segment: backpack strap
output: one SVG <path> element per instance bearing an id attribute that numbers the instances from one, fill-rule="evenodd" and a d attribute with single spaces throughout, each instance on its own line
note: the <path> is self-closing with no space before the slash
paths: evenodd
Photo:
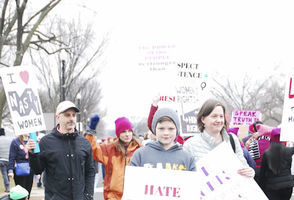
<path id="1" fill-rule="evenodd" d="M 230 141 L 232 148 L 235 154 L 236 150 L 235 143 L 233 137 L 229 132 L 228 134 L 230 138 Z"/>

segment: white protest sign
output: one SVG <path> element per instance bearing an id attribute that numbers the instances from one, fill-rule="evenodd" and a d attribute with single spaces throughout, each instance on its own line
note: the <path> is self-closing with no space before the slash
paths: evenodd
<path id="1" fill-rule="evenodd" d="M 261 115 L 260 111 L 250 110 L 233 110 L 232 112 L 232 116 L 230 124 L 233 125 L 249 125 L 255 122 L 256 121 L 261 120 Z"/>
<path id="2" fill-rule="evenodd" d="M 181 115 L 180 118 L 181 122 L 182 132 L 183 135 L 192 135 L 198 132 L 197 123 L 196 117 L 199 109 L 202 104 L 208 97 L 209 92 L 208 73 L 204 69 L 202 65 L 201 67 L 198 63 L 192 62 L 177 62 L 177 83 L 176 87 L 177 93 L 177 99 L 178 107 L 182 109 L 180 111 Z"/>
<path id="3" fill-rule="evenodd" d="M 242 164 L 234 153 L 231 147 L 228 143 L 223 142 L 196 163 L 197 169 L 198 174 L 201 181 L 200 190 L 200 200 L 217 200 L 221 199 L 230 200 L 234 200 L 238 199 L 243 200 L 250 200 L 254 199 L 263 200 L 267 200 L 267 198 L 253 178 L 244 177 L 236 173 L 238 169 L 242 168 Z"/>
<path id="4" fill-rule="evenodd" d="M 127 166 L 125 172 L 125 176 L 123 196 L 122 200 L 184 200 L 199 199 L 200 190 L 199 189 L 199 184 L 200 180 L 198 177 L 196 172 L 176 170 L 163 169 L 151 168 L 139 167 Z"/>
<path id="5" fill-rule="evenodd" d="M 1 68 L 0 73 L 4 87 L 7 101 L 10 111 L 14 127 L 15 134 L 18 135 L 26 133 L 30 133 L 46 129 L 41 106 L 40 100 L 38 95 L 36 79 L 33 73 L 33 69 L 28 66 L 19 66 L 13 67 Z"/>
<path id="6" fill-rule="evenodd" d="M 283 141 L 293 141 L 294 143 L 294 136 L 293 132 L 294 126 L 294 76 L 287 78 L 285 89 L 284 104 L 283 109 L 283 113 L 281 129 L 281 133 L 280 140 Z"/>

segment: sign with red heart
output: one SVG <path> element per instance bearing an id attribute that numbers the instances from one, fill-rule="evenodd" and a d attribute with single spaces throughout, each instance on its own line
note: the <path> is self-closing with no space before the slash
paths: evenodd
<path id="1" fill-rule="evenodd" d="M 29 75 L 28 71 L 24 70 L 26 71 L 21 71 L 19 74 L 23 82 L 25 82 L 27 85 L 29 80 Z"/>
<path id="2" fill-rule="evenodd" d="M 34 82 L 38 80 L 34 76 L 32 67 L 26 66 L 15 66 L 17 67 L 0 68 L 0 74 L 5 91 L 6 97 L 12 118 L 13 123 L 14 127 L 14 131 L 17 135 L 25 133 L 30 133 L 39 131 L 46 130 L 45 121 L 43 116 L 42 109 L 38 93 L 37 87 L 35 87 L 39 84 Z"/>

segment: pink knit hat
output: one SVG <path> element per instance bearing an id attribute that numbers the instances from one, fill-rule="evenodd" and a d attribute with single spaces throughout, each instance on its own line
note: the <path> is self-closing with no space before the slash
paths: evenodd
<path id="1" fill-rule="evenodd" d="M 131 123 L 128 119 L 128 118 L 125 117 L 121 117 L 115 120 L 115 129 L 117 137 L 119 137 L 120 133 L 126 130 L 131 130 L 133 133 L 133 128 Z"/>
<path id="2" fill-rule="evenodd" d="M 273 127 L 262 124 L 257 124 L 256 127 L 258 131 L 258 135 L 261 136 L 269 136 L 271 135 L 271 131 L 275 128 Z"/>
<path id="3" fill-rule="evenodd" d="M 235 127 L 227 129 L 228 134 L 229 133 L 232 133 L 236 135 L 237 137 L 238 135 L 238 133 L 239 127 Z"/>
<path id="4" fill-rule="evenodd" d="M 280 143 L 280 133 L 281 129 L 279 128 L 275 128 L 271 131 L 270 140 L 271 140 L 275 142 Z"/>

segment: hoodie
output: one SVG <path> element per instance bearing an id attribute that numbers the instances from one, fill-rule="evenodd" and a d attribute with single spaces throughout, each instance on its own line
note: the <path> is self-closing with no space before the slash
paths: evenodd
<path id="1" fill-rule="evenodd" d="M 166 150 L 162 147 L 161 143 L 157 141 L 152 142 L 148 143 L 143 147 L 137 150 L 133 155 L 130 162 L 130 166 L 146 167 L 151 168 L 159 168 L 177 170 L 196 171 L 195 161 L 192 155 L 188 152 L 184 151 L 181 145 L 175 143 L 172 147 Z"/>

